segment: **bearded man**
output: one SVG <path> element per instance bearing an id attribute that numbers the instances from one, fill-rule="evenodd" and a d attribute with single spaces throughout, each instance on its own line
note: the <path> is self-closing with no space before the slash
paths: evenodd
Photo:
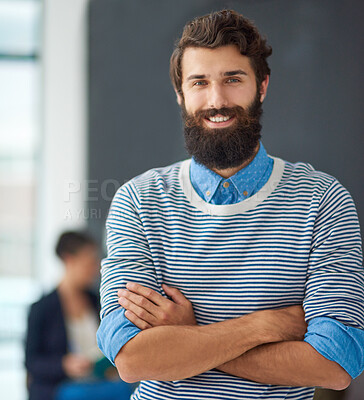
<path id="1" fill-rule="evenodd" d="M 315 386 L 341 390 L 363 371 L 364 317 L 364 294 L 360 231 L 354 203 L 349 193 L 334 177 L 315 170 L 307 163 L 293 163 L 268 155 L 261 141 L 262 103 L 267 94 L 270 72 L 267 62 L 271 49 L 251 21 L 231 10 L 223 10 L 195 19 L 187 24 L 171 58 L 170 75 L 183 116 L 186 148 L 192 157 L 169 166 L 150 170 L 124 184 L 115 195 L 107 221 L 108 253 L 102 264 L 102 320 L 98 333 L 99 346 L 117 368 L 122 379 L 129 382 L 142 381 L 131 399 L 312 399 Z"/>

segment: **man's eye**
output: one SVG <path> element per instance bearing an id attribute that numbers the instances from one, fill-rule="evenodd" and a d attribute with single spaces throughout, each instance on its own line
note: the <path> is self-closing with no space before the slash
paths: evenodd
<path id="1" fill-rule="evenodd" d="M 207 84 L 206 81 L 196 81 L 198 82 L 194 82 L 194 86 L 203 86 Z"/>
<path id="2" fill-rule="evenodd" d="M 237 78 L 230 78 L 226 81 L 229 83 L 234 83 L 239 82 L 241 81 Z"/>

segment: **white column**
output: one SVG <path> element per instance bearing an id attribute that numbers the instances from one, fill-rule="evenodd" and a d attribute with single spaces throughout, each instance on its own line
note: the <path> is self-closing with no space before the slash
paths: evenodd
<path id="1" fill-rule="evenodd" d="M 44 0 L 43 48 L 42 55 L 43 89 L 43 111 L 42 154 L 40 166 L 38 188 L 38 225 L 36 243 L 36 274 L 44 288 L 50 288 L 58 281 L 62 267 L 54 254 L 54 247 L 58 236 L 63 230 L 83 228 L 86 224 L 84 205 L 87 165 L 87 121 L 86 114 L 87 100 L 86 29 L 86 19 L 88 0 Z"/>

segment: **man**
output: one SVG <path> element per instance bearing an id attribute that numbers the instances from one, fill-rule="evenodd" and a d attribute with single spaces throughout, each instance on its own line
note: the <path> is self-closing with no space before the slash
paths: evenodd
<path id="1" fill-rule="evenodd" d="M 240 399 L 244 398 L 311 399 L 315 385 L 342 390 L 363 370 L 364 317 L 363 312 L 364 296 L 360 232 L 354 204 L 349 194 L 336 179 L 303 163 L 293 164 L 275 157 L 268 156 L 260 139 L 262 103 L 267 93 L 270 71 L 266 60 L 272 51 L 252 23 L 234 11 L 222 10 L 196 19 L 187 24 L 171 58 L 171 77 L 185 124 L 185 142 L 192 159 L 148 171 L 123 185 L 115 195 L 108 218 L 108 255 L 102 266 L 102 320 L 98 333 L 99 346 L 116 365 L 123 381 L 142 381 L 132 399 Z"/>

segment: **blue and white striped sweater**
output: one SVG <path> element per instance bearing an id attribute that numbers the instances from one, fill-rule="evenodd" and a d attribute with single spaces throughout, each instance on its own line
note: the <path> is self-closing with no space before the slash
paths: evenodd
<path id="1" fill-rule="evenodd" d="M 273 171 L 268 181 L 258 193 L 239 203 L 228 205 L 216 205 L 207 203 L 194 191 L 189 178 L 190 159 L 167 167 L 150 170 L 126 183 L 115 196 L 108 219 L 108 257 L 103 261 L 101 295 L 103 324 L 108 324 L 114 341 L 119 344 L 119 348 L 139 332 L 132 323 L 128 323 L 118 305 L 116 291 L 128 281 L 135 281 L 164 294 L 160 284 L 165 283 L 178 288 L 192 302 L 198 324 L 206 324 L 237 317 L 260 309 L 273 308 L 303 303 L 307 320 L 319 317 L 329 317 L 353 327 L 363 328 L 364 302 L 360 231 L 354 204 L 348 192 L 331 176 L 314 170 L 309 164 L 301 163 L 292 164 L 274 157 Z M 214 370 L 186 380 L 170 382 L 143 381 L 133 398 L 163 399 L 174 398 L 195 399 L 220 398 L 286 398 L 297 399 L 312 398 L 313 389 L 304 388 L 286 388 L 249 382 Z M 104 352 L 112 358 L 109 350 L 103 347 L 103 343 L 110 343 L 104 327 L 98 341 Z"/>

